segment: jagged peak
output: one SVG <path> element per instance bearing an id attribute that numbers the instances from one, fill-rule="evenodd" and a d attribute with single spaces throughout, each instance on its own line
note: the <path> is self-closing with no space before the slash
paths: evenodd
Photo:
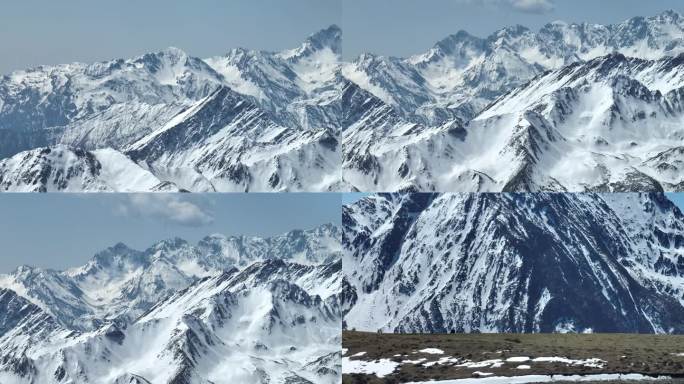
<path id="1" fill-rule="evenodd" d="M 435 44 L 434 48 L 437 49 L 449 50 L 453 49 L 455 45 L 466 43 L 481 43 L 483 39 L 475 36 L 464 30 L 460 30 L 453 34 L 452 34 L 442 39 Z"/>
<path id="2" fill-rule="evenodd" d="M 189 56 L 186 52 L 179 48 L 172 46 L 163 49 L 158 51 L 145 53 L 137 58 L 137 60 L 148 61 L 146 60 L 162 58 L 163 57 L 171 59 L 175 62 L 188 58 Z"/>
<path id="3" fill-rule="evenodd" d="M 672 9 L 667 9 L 662 12 L 654 17 L 662 21 L 671 22 L 680 20 L 683 16 L 678 12 Z"/>
<path id="4" fill-rule="evenodd" d="M 327 232 L 336 232 L 340 231 L 340 227 L 337 225 L 331 222 L 327 223 L 325 223 L 311 229 L 310 231 L 315 232 L 322 232 L 320 231 Z"/>
<path id="5" fill-rule="evenodd" d="M 501 29 L 494 33 L 494 36 L 501 37 L 517 37 L 522 35 L 528 32 L 531 32 L 529 28 L 519 24 L 515 24 L 517 25 L 507 26 Z"/>
<path id="6" fill-rule="evenodd" d="M 154 251 L 161 250 L 171 250 L 180 248 L 189 245 L 187 241 L 179 237 L 173 237 L 166 239 L 162 240 L 154 244 L 150 249 Z"/>
<path id="7" fill-rule="evenodd" d="M 341 41 L 342 37 L 342 31 L 340 27 L 335 24 L 333 24 L 328 27 L 320 30 L 310 35 L 306 40 L 307 41 L 322 46 L 338 45 Z"/>
<path id="8" fill-rule="evenodd" d="M 143 261 L 140 252 L 129 247 L 122 242 L 119 242 L 114 245 L 109 247 L 102 251 L 96 253 L 86 267 L 97 265 L 106 266 L 110 265 L 112 261 L 116 259 L 123 260 L 127 260 L 139 262 Z M 80 270 L 78 267 L 74 270 Z"/>
<path id="9" fill-rule="evenodd" d="M 224 235 L 219 233 L 213 233 L 215 234 L 211 234 L 204 237 L 201 241 L 208 240 L 206 241 L 215 240 L 223 240 L 227 239 L 227 236 Z"/>
<path id="10" fill-rule="evenodd" d="M 293 60 L 310 55 L 318 51 L 329 49 L 336 55 L 341 55 L 342 47 L 342 30 L 338 26 L 334 24 L 308 36 L 300 46 L 294 49 L 284 51 L 280 53 L 280 56 L 286 59 Z"/>
<path id="11" fill-rule="evenodd" d="M 117 243 L 109 247 L 102 251 L 98 252 L 95 256 L 96 258 L 100 256 L 108 256 L 114 254 L 118 254 L 122 255 L 127 254 L 133 252 L 137 252 L 132 249 L 122 242 L 117 242 Z"/>
<path id="12" fill-rule="evenodd" d="M 304 44 L 314 49 L 319 49 L 330 48 L 334 53 L 341 54 L 342 31 L 341 28 L 334 24 L 312 34 L 306 39 Z"/>
<path id="13" fill-rule="evenodd" d="M 18 277 L 27 277 L 31 276 L 36 275 L 50 271 L 51 270 L 44 269 L 31 265 L 23 264 L 15 268 L 11 275 Z"/>
<path id="14" fill-rule="evenodd" d="M 24 274 L 33 272 L 35 268 L 31 266 L 27 265 L 21 265 L 17 267 L 16 267 L 12 274 Z"/>

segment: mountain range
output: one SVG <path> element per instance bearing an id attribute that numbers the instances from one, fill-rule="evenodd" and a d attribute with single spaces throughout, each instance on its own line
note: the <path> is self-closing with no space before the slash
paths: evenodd
<path id="1" fill-rule="evenodd" d="M 467 193 L 459 194 L 397 193 L 372 195 L 343 207 L 343 241 L 346 251 L 343 258 L 342 305 L 345 328 L 363 331 L 442 333 L 452 332 L 525 333 L 537 332 L 612 333 L 684 333 L 684 213 L 662 193 L 565 194 Z"/>
<path id="2" fill-rule="evenodd" d="M 482 39 L 460 30 L 421 54 L 403 58 L 365 53 L 350 61 L 342 60 L 342 30 L 334 25 L 311 35 L 298 47 L 274 53 L 235 48 L 221 56 L 199 59 L 174 48 L 125 59 L 97 63 L 44 66 L 11 73 L 0 79 L 0 191 L 309 191 L 498 192 L 539 191 L 604 192 L 635 191 L 682 191 L 682 61 L 684 57 L 684 18 L 672 10 L 650 17 L 636 17 L 614 25 L 552 22 L 535 31 L 522 26 L 505 27 Z"/>
<path id="3" fill-rule="evenodd" d="M 193 245 L 179 238 L 159 242 L 141 252 L 120 243 L 97 254 L 83 266 L 60 271 L 23 266 L 8 274 L 0 276 L 0 383 L 49 383 L 82 382 L 110 384 L 129 383 L 224 383 L 243 382 L 334 383 L 339 381 L 341 373 L 341 313 L 339 305 L 339 289 L 341 277 L 341 230 L 332 224 L 305 231 L 299 230 L 271 238 L 211 235 Z"/>
<path id="4" fill-rule="evenodd" d="M 339 71 L 342 31 L 335 25 L 310 36 L 299 48 L 278 52 L 270 52 L 233 49 L 224 55 L 203 60 L 189 55 L 175 47 L 129 59 L 120 59 L 91 64 L 77 63 L 28 69 L 0 77 L 0 159 L 0 191 L 240 191 L 325 191 L 338 188 L 340 164 L 339 140 L 341 108 Z"/>
<path id="5" fill-rule="evenodd" d="M 616 25 L 549 23 L 536 32 L 522 26 L 504 28 L 483 39 L 461 31 L 440 41 L 426 53 L 406 58 L 387 57 L 365 54 L 343 67 L 342 73 L 359 87 L 350 91 L 352 120 L 343 132 L 343 175 L 346 189 L 363 191 L 466 192 L 518 192 L 569 191 L 574 192 L 681 191 L 682 112 L 680 104 L 682 63 L 684 43 L 684 18 L 672 10 L 653 17 L 636 17 Z"/>

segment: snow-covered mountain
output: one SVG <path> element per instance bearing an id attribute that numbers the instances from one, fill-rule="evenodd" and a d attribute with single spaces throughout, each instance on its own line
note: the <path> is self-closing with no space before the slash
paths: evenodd
<path id="1" fill-rule="evenodd" d="M 677 154 L 682 144 L 681 115 L 679 100 L 684 42 L 684 17 L 669 11 L 650 18 L 638 17 L 612 26 L 552 22 L 535 32 L 521 26 L 505 28 L 484 39 L 472 36 L 462 31 L 441 41 L 426 53 L 408 58 L 389 58 L 367 54 L 344 66 L 341 73 L 355 85 L 349 116 L 343 135 L 343 176 L 346 189 L 368 191 L 640 191 L 681 190 Z"/>
<path id="2" fill-rule="evenodd" d="M 3 383 L 57 383 L 64 382 L 119 383 L 229 383 L 239 382 L 262 383 L 276 382 L 335 383 L 340 380 L 341 360 L 340 308 L 329 304 L 321 289 L 315 294 L 297 284 L 301 281 L 316 284 L 323 283 L 321 270 L 328 269 L 327 279 L 339 273 L 341 265 L 338 261 L 332 271 L 328 265 L 309 267 L 280 260 L 269 260 L 255 263 L 242 271 L 231 269 L 217 275 L 201 279 L 161 301 L 140 317 L 127 325 L 108 324 L 91 332 L 76 332 L 59 325 L 48 314 L 11 291 L 1 291 L 0 303 L 5 320 L 0 335 L 0 378 Z M 325 293 L 337 295 L 337 289 Z"/>
<path id="3" fill-rule="evenodd" d="M 0 276 L 0 381 L 4 383 L 36 383 L 84 382 L 101 383 L 196 383 L 271 382 L 336 383 L 340 377 L 341 314 L 339 296 L 341 280 L 341 230 L 331 224 L 305 231 L 293 231 L 273 238 L 210 236 L 193 245 L 179 238 L 162 241 L 143 251 L 134 250 L 121 243 L 99 253 L 84 266 L 63 271 L 21 267 L 11 274 Z"/>
<path id="4" fill-rule="evenodd" d="M 366 197 L 343 208 L 343 240 L 346 250 L 343 260 L 342 304 L 346 329 L 393 332 L 604 332 L 684 333 L 684 214 L 662 194 L 548 194 L 481 193 L 477 194 L 386 194 Z"/>
<path id="5" fill-rule="evenodd" d="M 129 321 L 147 310 L 161 299 L 199 279 L 233 267 L 242 269 L 258 261 L 274 259 L 288 260 L 303 265 L 315 265 L 335 262 L 341 258 L 341 230 L 336 226 L 328 224 L 309 230 L 294 230 L 285 234 L 268 238 L 241 236 L 225 236 L 216 234 L 205 237 L 195 245 L 179 238 L 161 241 L 142 251 L 132 249 L 121 242 L 97 254 L 86 265 L 62 271 L 22 266 L 12 273 L 0 276 L 0 287 L 13 290 L 40 306 L 65 325 L 76 329 L 89 330 L 99 326 L 105 321 Z"/>
<path id="6" fill-rule="evenodd" d="M 340 92 L 343 80 L 340 74 L 341 29 L 332 26 L 311 36 L 298 48 L 281 52 L 270 52 L 235 49 L 223 56 L 204 60 L 190 56 L 175 47 L 127 60 L 121 59 L 98 63 L 44 66 L 0 76 L 0 147 L 2 190 L 15 191 L 102 191 L 149 191 L 161 184 L 163 188 L 196 191 L 322 191 L 338 189 L 340 181 L 340 155 L 339 142 L 341 107 Z M 136 173 L 149 173 L 142 182 L 121 183 L 116 175 L 98 174 L 97 170 L 70 173 L 43 181 L 25 175 L 46 174 L 65 166 L 59 159 L 44 157 L 40 162 L 24 160 L 47 150 L 75 152 L 106 151 L 112 155 L 98 161 L 103 168 L 130 169 Z"/>

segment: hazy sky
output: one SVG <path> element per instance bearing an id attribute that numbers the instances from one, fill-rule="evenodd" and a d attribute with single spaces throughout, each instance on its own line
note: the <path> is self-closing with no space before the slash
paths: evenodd
<path id="1" fill-rule="evenodd" d="M 439 40 L 462 29 L 483 37 L 505 25 L 522 24 L 535 29 L 550 21 L 557 20 L 615 23 L 636 15 L 649 16 L 670 8 L 684 13 L 684 3 L 680 0 L 384 0 L 200 0 L 196 1 L 164 0 L 124 0 L 94 3 L 86 0 L 23 0 L 4 2 L 0 16 L 0 40 L 3 46 L 0 61 L 0 74 L 42 64 L 101 61 L 116 58 L 128 58 L 174 45 L 199 58 L 218 55 L 238 46 L 256 49 L 279 50 L 298 46 L 308 35 L 332 24 L 342 25 L 344 32 L 344 55 L 348 60 L 365 51 L 388 55 L 405 56 L 426 51 Z"/>
<path id="2" fill-rule="evenodd" d="M 460 30 L 465 30 L 477 36 L 484 37 L 505 26 L 520 24 L 536 30 L 550 21 L 559 20 L 608 24 L 622 21 L 634 16 L 652 16 L 668 9 L 684 12 L 684 1 L 680 0 L 343 0 L 344 55 L 352 58 L 365 51 L 394 56 L 406 56 L 426 51 L 441 39 Z"/>
<path id="3" fill-rule="evenodd" d="M 684 193 L 666 193 L 667 197 L 680 207 L 681 210 L 684 211 Z"/>
<path id="4" fill-rule="evenodd" d="M 158 241 L 178 236 L 194 243 L 208 234 L 273 236 L 294 229 L 308 229 L 326 223 L 340 224 L 340 195 L 331 193 L 309 194 L 290 193 L 272 194 L 27 194 L 3 194 L 0 199 L 0 273 L 10 272 L 22 264 L 59 269 L 81 265 L 99 251 L 120 242 L 141 250 Z"/>
<path id="5" fill-rule="evenodd" d="M 238 46 L 257 49 L 276 50 L 296 47 L 310 34 L 330 25 L 341 23 L 341 0 L 203 0 L 191 1 L 169 0 L 125 0 L 109 1 L 73 0 L 18 0 L 3 2 L 0 14 L 0 39 L 2 50 L 0 57 L 0 74 L 42 64 L 69 63 L 75 61 L 88 62 L 131 57 L 172 46 L 180 48 L 192 55 L 202 57 L 218 55 Z"/>

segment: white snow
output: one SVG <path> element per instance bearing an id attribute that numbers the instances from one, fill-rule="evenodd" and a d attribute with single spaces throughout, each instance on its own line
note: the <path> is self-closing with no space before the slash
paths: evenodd
<path id="1" fill-rule="evenodd" d="M 444 351 L 440 349 L 436 348 L 425 348 L 420 350 L 417 352 L 428 354 L 444 354 Z"/>
<path id="2" fill-rule="evenodd" d="M 525 362 L 530 360 L 530 358 L 528 357 L 510 357 L 506 359 L 506 362 Z"/>
<path id="3" fill-rule="evenodd" d="M 342 374 L 352 374 L 356 373 L 374 375 L 380 378 L 382 378 L 393 373 L 400 363 L 395 362 L 388 359 L 380 359 L 372 361 L 356 360 L 352 360 L 346 357 L 342 357 Z"/>

